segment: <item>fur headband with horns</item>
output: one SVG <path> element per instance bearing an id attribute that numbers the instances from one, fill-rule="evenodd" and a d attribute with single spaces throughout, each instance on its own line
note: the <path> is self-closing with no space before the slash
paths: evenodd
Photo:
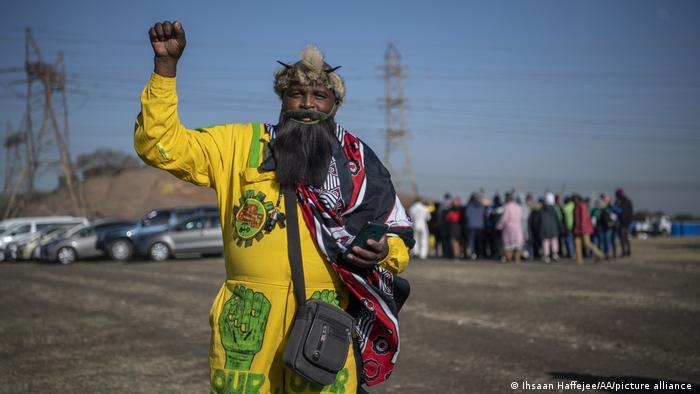
<path id="1" fill-rule="evenodd" d="M 338 101 L 338 105 L 342 104 L 345 94 L 345 86 L 343 80 L 335 71 L 341 67 L 332 67 L 325 62 L 323 54 L 317 46 L 309 44 L 305 46 L 301 54 L 301 60 L 293 64 L 287 64 L 280 61 L 277 62 L 283 66 L 274 72 L 274 91 L 281 99 L 284 91 L 292 84 L 297 83 L 304 85 L 316 84 L 324 86 L 333 91 Z"/>

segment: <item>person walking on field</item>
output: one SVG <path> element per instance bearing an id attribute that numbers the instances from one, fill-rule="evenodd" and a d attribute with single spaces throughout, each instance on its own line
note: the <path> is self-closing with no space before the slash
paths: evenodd
<path id="1" fill-rule="evenodd" d="M 485 217 L 485 210 L 480 197 L 477 193 L 472 193 L 469 201 L 465 209 L 465 224 L 468 241 L 468 254 L 470 259 L 474 260 L 478 257 L 484 257 L 484 239 Z"/>
<path id="2" fill-rule="evenodd" d="M 587 248 L 593 252 L 598 260 L 603 259 L 603 253 L 590 241 L 590 236 L 593 232 L 593 227 L 588 207 L 585 201 L 578 195 L 574 195 L 573 198 L 575 204 L 574 215 L 574 227 L 573 231 L 575 239 L 576 262 L 580 265 L 583 261 L 583 247 Z"/>
<path id="3" fill-rule="evenodd" d="M 555 196 L 551 193 L 547 193 L 545 196 L 545 202 L 540 213 L 540 223 L 539 234 L 542 244 L 542 259 L 545 263 L 549 263 L 551 260 L 558 261 L 559 243 L 559 235 L 561 232 L 561 221 L 555 207 Z"/>
<path id="4" fill-rule="evenodd" d="M 140 158 L 148 164 L 167 171 L 185 181 L 214 189 L 218 198 L 224 244 L 225 276 L 210 311 L 211 337 L 209 355 L 211 393 L 324 393 L 355 392 L 364 384 L 371 385 L 382 382 L 391 374 L 399 349 L 398 311 L 408 292 L 406 281 L 397 275 L 407 265 L 413 241 L 412 224 L 394 190 L 389 173 L 372 150 L 334 120 L 345 96 L 345 85 L 336 68 L 327 64 L 320 49 L 312 45 L 305 47 L 298 62 L 281 64 L 274 74 L 273 88 L 280 100 L 278 123 L 221 124 L 192 130 L 179 123 L 176 68 L 185 47 L 185 32 L 180 22 L 156 23 L 148 32 L 154 53 L 154 70 L 141 95 L 141 111 L 136 120 L 133 145 Z M 358 346 L 324 351 L 340 368 L 333 384 L 321 387 L 289 368 L 283 359 L 298 309 L 289 262 L 302 260 L 306 297 L 350 311 L 356 322 L 351 333 Z M 351 243 L 368 221 L 385 225 L 389 232 L 378 241 L 368 241 L 360 247 Z"/>
<path id="5" fill-rule="evenodd" d="M 451 255 L 453 259 L 459 259 L 462 255 L 463 247 L 462 218 L 464 207 L 463 207 L 461 198 L 455 197 L 451 202 L 449 210 L 446 217 L 449 227 L 450 239 Z"/>
<path id="6" fill-rule="evenodd" d="M 453 258 L 451 238 L 452 237 L 450 224 L 448 220 L 448 216 L 451 211 L 452 205 L 452 198 L 450 194 L 446 193 L 443 198 L 438 213 L 439 242 L 441 251 L 441 257 L 449 259 Z"/>
<path id="7" fill-rule="evenodd" d="M 416 242 L 413 253 L 421 259 L 427 259 L 429 248 L 429 238 L 428 223 L 431 218 L 431 214 L 427 205 L 423 203 L 419 198 L 409 209 L 409 214 L 413 220 L 414 230 L 414 235 Z"/>
<path id="8" fill-rule="evenodd" d="M 431 215 L 428 224 L 428 228 L 430 236 L 433 236 L 429 240 L 429 245 L 432 246 L 432 250 L 429 249 L 429 255 L 433 254 L 432 255 L 436 257 L 440 257 L 441 243 L 440 213 L 440 202 L 432 202 L 429 207 L 429 211 Z"/>
<path id="9" fill-rule="evenodd" d="M 522 193 L 516 196 L 516 203 L 520 206 L 522 214 L 522 219 L 521 223 L 523 238 L 522 258 L 526 260 L 530 259 L 531 253 L 529 244 L 530 242 L 530 238 L 528 222 L 531 213 L 529 204 L 526 203 L 526 197 L 525 199 Z"/>
<path id="10" fill-rule="evenodd" d="M 487 207 L 485 215 L 486 217 L 485 229 L 487 239 L 486 243 L 489 250 L 488 257 L 495 260 L 500 260 L 504 259 L 503 252 L 502 235 L 500 230 L 496 227 L 503 212 L 503 208 L 500 196 L 498 193 L 494 195 L 492 203 Z"/>
<path id="11" fill-rule="evenodd" d="M 565 199 L 563 210 L 565 230 L 566 232 L 566 237 L 567 257 L 572 259 L 575 255 L 574 240 L 573 227 L 574 229 L 574 216 L 575 204 L 572 197 L 568 195 Z"/>
<path id="12" fill-rule="evenodd" d="M 612 210 L 610 203 L 610 197 L 604 194 L 602 194 L 596 202 L 596 210 L 597 218 L 595 228 L 598 240 L 598 248 L 605 254 L 606 260 L 615 257 L 613 244 L 614 240 L 613 236 L 616 226 L 617 215 Z"/>
<path id="13" fill-rule="evenodd" d="M 615 194 L 616 198 L 615 207 L 614 211 L 617 215 L 619 223 L 619 229 L 618 227 L 620 243 L 622 248 L 622 257 L 629 257 L 631 254 L 631 248 L 629 238 L 629 227 L 633 219 L 634 212 L 631 200 L 625 195 L 625 194 L 622 188 L 616 190 Z"/>
<path id="14" fill-rule="evenodd" d="M 564 212 L 562 194 L 555 194 L 555 202 L 554 207 L 556 211 L 558 219 L 559 236 L 558 240 L 559 252 L 559 257 L 565 257 L 564 249 L 566 244 L 566 228 Z"/>
<path id="15" fill-rule="evenodd" d="M 528 246 L 530 258 L 536 259 L 541 257 L 541 249 L 540 251 L 541 243 L 540 235 L 541 215 L 541 211 L 543 204 L 543 199 L 536 199 L 529 193 L 526 202 L 529 208 L 529 215 L 527 224 L 528 228 Z"/>
<path id="16" fill-rule="evenodd" d="M 505 198 L 506 203 L 502 208 L 502 213 L 496 226 L 496 228 L 502 231 L 502 240 L 506 261 L 511 261 L 520 262 L 523 243 L 522 214 L 522 210 L 519 205 L 515 202 L 512 193 L 506 193 Z"/>

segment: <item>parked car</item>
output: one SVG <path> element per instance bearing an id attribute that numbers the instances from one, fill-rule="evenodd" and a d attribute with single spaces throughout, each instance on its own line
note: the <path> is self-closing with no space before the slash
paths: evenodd
<path id="1" fill-rule="evenodd" d="M 647 217 L 643 220 L 633 221 L 630 226 L 631 233 L 641 238 L 645 238 L 649 236 L 667 236 L 671 234 L 672 224 L 670 217 L 667 215 L 653 215 Z"/>
<path id="2" fill-rule="evenodd" d="M 26 260 L 29 258 L 24 256 L 23 249 L 29 245 L 36 245 L 37 240 L 45 234 L 48 234 L 61 229 L 56 226 L 52 226 L 30 234 L 28 233 L 21 237 L 18 237 L 9 242 L 5 246 L 5 260 L 12 261 Z"/>
<path id="3" fill-rule="evenodd" d="M 120 227 L 133 226 L 134 222 L 124 221 L 98 221 L 89 226 L 83 226 L 74 228 L 67 232 L 61 237 L 41 244 L 39 260 L 50 262 L 58 262 L 62 264 L 69 264 L 79 259 L 83 259 L 99 257 L 105 255 L 104 251 L 97 248 L 97 240 L 99 236 Z"/>
<path id="4" fill-rule="evenodd" d="M 126 226 L 117 228 L 105 234 L 97 239 L 97 248 L 105 252 L 111 259 L 119 261 L 127 261 L 133 257 L 135 250 L 134 245 L 155 233 L 164 231 L 176 225 L 184 219 L 198 215 L 213 214 L 218 214 L 218 207 L 214 206 L 201 206 L 203 207 L 187 208 L 159 209 L 151 211 L 144 216 L 134 226 Z"/>
<path id="5" fill-rule="evenodd" d="M 164 231 L 156 233 L 139 241 L 135 246 L 136 252 L 140 255 L 147 256 L 156 261 L 162 261 L 181 254 L 218 255 L 223 254 L 223 240 L 219 216 L 218 213 L 197 216 L 189 218 L 174 226 Z"/>
<path id="6" fill-rule="evenodd" d="M 38 232 L 33 236 L 20 243 L 17 243 L 16 252 L 12 252 L 11 256 L 13 260 L 23 260 L 38 259 L 40 254 L 40 248 L 42 243 L 45 243 L 64 236 L 68 232 L 74 229 L 85 227 L 85 224 L 71 224 L 69 225 L 56 225 L 56 227 L 46 229 Z M 7 249 L 13 249 L 11 247 Z"/>
<path id="7" fill-rule="evenodd" d="M 49 221 L 53 222 L 62 221 L 71 221 L 77 218 L 71 216 L 50 216 L 46 217 L 23 217 L 13 218 L 7 219 L 0 221 L 0 234 L 4 233 L 7 230 L 11 227 L 14 227 L 19 224 L 26 224 L 34 222 L 42 222 Z"/>
<path id="8" fill-rule="evenodd" d="M 59 226 L 74 226 L 78 224 L 88 224 L 88 219 L 81 217 L 59 216 L 55 217 L 39 217 L 10 219 L 3 222 L 3 226 L 7 226 L 0 236 L 0 261 L 4 260 L 7 254 L 8 245 L 12 245 L 12 249 L 16 252 L 19 245 L 32 238 L 39 232 Z"/>

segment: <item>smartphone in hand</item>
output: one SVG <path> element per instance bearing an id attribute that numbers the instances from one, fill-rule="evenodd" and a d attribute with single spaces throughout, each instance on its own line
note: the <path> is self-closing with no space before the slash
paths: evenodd
<path id="1" fill-rule="evenodd" d="M 351 253 L 353 247 L 358 246 L 364 249 L 369 249 L 367 242 L 370 238 L 371 240 L 378 241 L 388 232 L 389 226 L 383 223 L 367 222 L 362 228 L 351 244 L 346 251 L 345 254 Z"/>

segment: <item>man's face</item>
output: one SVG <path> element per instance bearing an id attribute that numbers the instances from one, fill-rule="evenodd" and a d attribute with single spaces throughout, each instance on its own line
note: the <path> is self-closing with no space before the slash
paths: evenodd
<path id="1" fill-rule="evenodd" d="M 329 114 L 333 117 L 337 109 L 335 106 L 337 100 L 333 91 L 324 86 L 316 85 L 302 85 L 294 83 L 283 94 L 282 111 L 301 109 L 305 109 L 312 110 Z M 313 120 L 309 118 L 300 120 L 307 121 Z"/>
<path id="2" fill-rule="evenodd" d="M 276 175 L 278 182 L 282 185 L 291 185 L 299 183 L 310 186 L 321 187 L 326 179 L 334 145 L 338 143 L 335 134 L 336 126 L 333 117 L 336 111 L 336 97 L 332 90 L 322 86 L 293 84 L 283 94 L 282 112 L 274 143 L 273 152 L 277 166 Z M 331 115 L 319 117 L 321 113 Z"/>

